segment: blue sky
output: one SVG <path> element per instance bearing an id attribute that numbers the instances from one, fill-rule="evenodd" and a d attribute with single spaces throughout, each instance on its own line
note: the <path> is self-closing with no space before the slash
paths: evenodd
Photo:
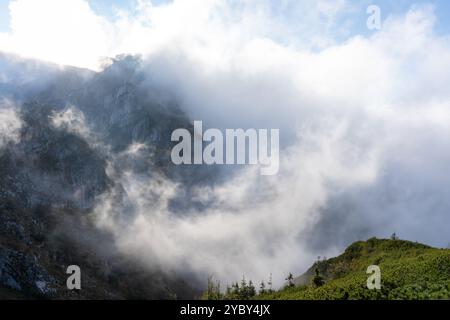
<path id="1" fill-rule="evenodd" d="M 100 15 L 112 18 L 114 17 L 114 8 L 125 9 L 129 8 L 134 1 L 126 0 L 89 0 L 91 8 L 95 11 Z M 12 0 L 0 0 L 0 32 L 4 32 L 9 30 L 9 12 L 8 8 L 9 4 Z M 164 3 L 170 0 L 153 0 L 152 3 L 157 4 Z"/>
<path id="2" fill-rule="evenodd" d="M 435 5 L 437 18 L 436 30 L 441 34 L 450 32 L 450 1 L 444 0 L 397 0 L 393 1 L 389 0 L 380 0 L 378 1 L 364 0 L 352 1 L 359 8 L 354 12 L 350 13 L 344 18 L 353 22 L 355 33 L 366 32 L 365 25 L 366 16 L 363 14 L 366 7 L 370 4 L 375 4 L 380 6 L 382 10 L 382 18 L 392 15 L 400 14 L 408 10 L 411 5 L 429 3 Z M 129 9 L 134 1 L 128 0 L 89 0 L 91 7 L 98 14 L 114 20 L 114 8 L 124 9 Z M 4 32 L 9 30 L 9 14 L 8 6 L 11 0 L 0 0 L 0 32 Z M 172 1 L 170 0 L 153 0 L 152 3 L 157 4 Z M 279 0 L 274 0 L 274 6 L 277 6 Z"/>
<path id="3" fill-rule="evenodd" d="M 0 32 L 3 31 L 3 32 L 8 30 L 9 22 L 9 16 L 8 7 L 9 1 L 5 0 L 0 0 Z"/>

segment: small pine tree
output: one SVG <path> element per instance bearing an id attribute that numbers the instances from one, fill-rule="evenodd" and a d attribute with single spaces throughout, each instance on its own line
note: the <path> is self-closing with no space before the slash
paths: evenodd
<path id="1" fill-rule="evenodd" d="M 268 287 L 268 292 L 271 293 L 273 292 L 272 283 L 272 274 L 271 272 L 269 276 Z"/>
<path id="2" fill-rule="evenodd" d="M 227 299 L 231 297 L 232 293 L 232 288 L 228 285 L 227 284 L 226 292 L 225 296 Z"/>
<path id="3" fill-rule="evenodd" d="M 232 290 L 232 295 L 231 299 L 234 300 L 235 300 L 239 299 L 240 293 L 239 283 L 238 285 L 237 281 L 234 285 L 233 283 Z"/>
<path id="4" fill-rule="evenodd" d="M 266 286 L 264 282 L 265 281 L 261 281 L 260 285 L 259 292 L 260 295 L 264 295 L 266 292 Z"/>
<path id="5" fill-rule="evenodd" d="M 247 289 L 248 291 L 247 283 L 245 277 L 246 276 L 243 276 L 239 290 L 239 299 L 242 300 L 247 300 Z"/>
<path id="6" fill-rule="evenodd" d="M 288 283 L 287 286 L 289 287 L 293 287 L 295 286 L 294 281 L 293 283 L 294 278 L 292 274 L 293 273 L 289 273 L 288 277 L 285 279 Z"/>
<path id="7" fill-rule="evenodd" d="M 325 283 L 325 282 L 322 276 L 320 275 L 319 268 L 316 268 L 315 271 L 315 275 L 313 279 L 312 278 L 312 283 L 316 288 L 319 287 L 323 286 Z"/>
<path id="8" fill-rule="evenodd" d="M 252 281 L 250 279 L 247 289 L 247 298 L 249 299 L 253 298 L 256 294 L 256 291 L 255 286 L 254 286 Z"/>

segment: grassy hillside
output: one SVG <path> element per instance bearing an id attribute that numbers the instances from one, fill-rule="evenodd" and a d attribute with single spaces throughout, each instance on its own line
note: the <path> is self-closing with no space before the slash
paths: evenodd
<path id="1" fill-rule="evenodd" d="M 283 289 L 278 291 L 257 296 L 258 299 L 312 299 L 316 300 L 331 299 L 450 299 L 450 250 L 432 248 L 422 244 L 399 240 L 384 240 L 373 238 L 366 241 L 356 242 L 347 248 L 343 254 L 335 258 L 318 262 L 314 265 L 302 276 L 294 280 L 296 286 Z M 369 265 L 378 265 L 381 269 L 381 290 L 369 290 L 366 283 L 369 276 L 366 272 Z M 317 268 L 320 276 L 325 280 L 325 284 L 318 286 L 314 285 L 312 281 L 316 273 Z"/>

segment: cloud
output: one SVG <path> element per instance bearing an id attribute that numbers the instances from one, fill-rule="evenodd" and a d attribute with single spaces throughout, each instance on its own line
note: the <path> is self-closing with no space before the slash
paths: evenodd
<path id="1" fill-rule="evenodd" d="M 124 224 L 113 220 L 116 215 L 109 212 L 114 206 L 100 202 L 97 209 L 104 222 L 116 233 L 118 246 L 125 252 L 133 253 L 149 264 L 159 263 L 174 269 L 187 267 L 202 274 L 211 273 L 226 281 L 237 280 L 243 272 L 256 280 L 266 278 L 270 271 L 275 274 L 275 283 L 281 284 L 285 274 L 302 270 L 309 266 L 317 255 L 334 255 L 352 241 L 371 236 L 386 236 L 395 231 L 406 238 L 444 246 L 448 241 L 444 226 L 448 224 L 448 180 L 439 173 L 448 171 L 449 153 L 444 145 L 450 129 L 449 115 L 450 99 L 446 85 L 450 76 L 446 70 L 450 50 L 448 38 L 435 36 L 433 32 L 434 14 L 430 6 L 412 8 L 406 15 L 386 19 L 382 31 L 366 37 L 355 36 L 342 43 L 330 45 L 319 52 L 285 45 L 267 37 L 249 36 L 230 50 L 214 47 L 215 39 L 200 45 L 202 52 L 192 40 L 177 43 L 169 42 L 146 58 L 144 67 L 149 71 L 148 81 L 174 91 L 192 119 L 204 120 L 210 127 L 229 128 L 280 128 L 284 139 L 279 176 L 262 180 L 251 169 L 220 186 L 195 190 L 199 199 L 214 199 L 205 212 L 191 212 L 179 217 L 170 212 L 169 201 L 183 188 L 163 180 L 157 185 L 130 175 L 122 177 L 126 192 L 137 206 L 135 218 Z M 147 197 L 154 192 L 162 197 Z M 216 50 L 224 55 L 215 56 Z"/>
<path id="2" fill-rule="evenodd" d="M 153 5 L 151 1 L 139 0 L 133 1 L 132 10 L 116 10 L 116 15 L 112 17 L 101 17 L 93 11 L 87 0 L 43 0 L 38 2 L 31 0 L 12 0 L 9 6 L 11 19 L 10 32 L 0 34 L 0 50 L 61 64 L 88 68 L 96 70 L 100 68 L 99 60 L 104 57 L 125 53 L 150 54 L 170 46 L 174 50 L 188 46 L 197 57 L 212 64 L 219 64 L 228 56 L 233 54 L 254 37 L 274 39 L 279 42 L 309 47 L 322 47 L 333 42 L 334 31 L 340 14 L 350 9 L 346 0 L 335 1 L 323 0 L 313 3 L 284 1 L 280 4 L 275 5 L 269 0 L 260 1 L 250 0 L 239 2 L 233 1 L 211 0 L 204 1 L 196 0 L 185 1 L 177 0 L 167 4 Z"/>
<path id="3" fill-rule="evenodd" d="M 16 111 L 16 110 L 10 101 L 4 100 L 0 102 L 0 149 L 4 147 L 7 143 L 14 143 L 19 141 L 19 137 L 20 131 L 22 124 L 21 120 Z"/>
<path id="4" fill-rule="evenodd" d="M 62 64 L 91 68 L 96 68 L 100 57 L 107 56 L 109 52 L 108 25 L 106 20 L 94 14 L 86 0 L 67 0 L 63 1 L 53 0 L 34 1 L 30 0 L 12 0 L 9 6 L 11 19 L 11 33 L 0 34 L 0 50 L 19 54 L 26 57 L 30 57 Z"/>
<path id="5" fill-rule="evenodd" d="M 353 186 L 369 186 L 376 177 L 376 154 L 363 154 L 349 162 L 348 152 L 359 151 L 345 139 L 346 125 L 336 128 L 332 125 L 326 132 L 303 137 L 305 143 L 285 150 L 285 156 L 281 166 L 285 169 L 278 177 L 261 180 L 258 170 L 245 170 L 225 183 L 215 187 L 192 187 L 192 198 L 210 204 L 201 212 L 191 209 L 180 217 L 170 210 L 170 201 L 184 191 L 185 186 L 175 184 L 161 177 L 149 179 L 126 172 L 115 182 L 124 189 L 134 208 L 124 215 L 124 207 L 117 200 L 117 189 L 110 194 L 104 195 L 98 203 L 95 212 L 99 226 L 113 232 L 120 250 L 133 255 L 150 266 L 160 266 L 167 270 L 182 271 L 190 270 L 201 276 L 212 273 L 222 280 L 230 283 L 245 274 L 255 280 L 267 280 L 270 272 L 274 272 L 274 280 L 277 285 L 281 284 L 285 275 L 291 271 L 305 269 L 318 254 L 310 250 L 307 242 L 298 241 L 298 237 L 315 223 L 319 217 L 320 208 L 325 205 L 330 193 L 327 184 L 331 182 L 343 189 Z M 327 248 L 326 253 L 333 254 L 335 248 Z"/>

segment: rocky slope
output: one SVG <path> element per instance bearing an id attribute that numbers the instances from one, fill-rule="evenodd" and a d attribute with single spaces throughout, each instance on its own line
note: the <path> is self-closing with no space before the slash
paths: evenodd
<path id="1" fill-rule="evenodd" d="M 94 298 L 98 299 L 147 298 L 193 298 L 197 293 L 184 280 L 163 270 L 148 270 L 132 259 L 118 253 L 111 238 L 93 226 L 91 214 L 97 198 L 112 189 L 120 187 L 108 171 L 121 172 L 130 171 L 150 179 L 156 174 L 181 183 L 203 183 L 211 175 L 210 171 L 200 168 L 181 171 L 171 166 L 169 159 L 171 150 L 170 133 L 178 127 L 189 127 L 189 121 L 169 94 L 146 84 L 139 58 L 126 56 L 111 60 L 111 64 L 100 73 L 83 70 L 53 66 L 0 54 L 0 111 L 12 110 L 20 127 L 14 139 L 6 139 L 0 146 L 0 298 Z M 82 265 L 82 291 L 67 291 L 65 269 L 72 264 Z M 130 147 L 140 144 L 145 145 L 144 154 L 138 159 L 120 157 Z M 197 170 L 195 175 L 190 170 Z"/>

